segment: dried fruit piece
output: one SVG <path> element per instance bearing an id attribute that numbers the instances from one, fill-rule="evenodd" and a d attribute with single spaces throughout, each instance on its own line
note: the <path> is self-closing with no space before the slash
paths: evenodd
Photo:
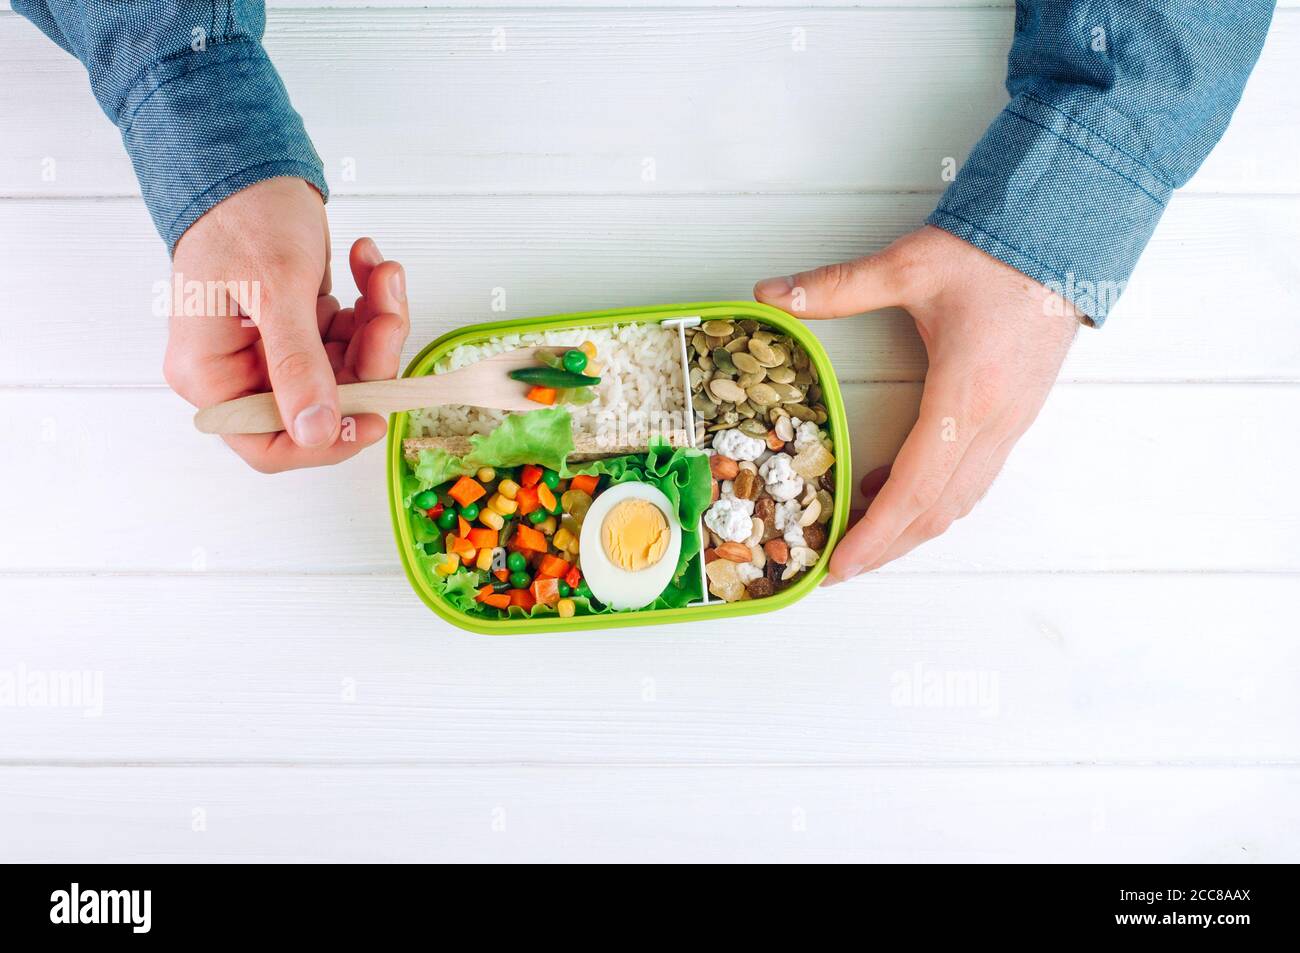
<path id="1" fill-rule="evenodd" d="M 759 488 L 759 481 L 755 470 L 747 469 L 738 469 L 733 481 L 733 492 L 736 497 L 744 499 L 756 499 Z"/>
<path id="2" fill-rule="evenodd" d="M 778 563 L 784 564 L 789 561 L 789 547 L 783 539 L 775 538 L 767 541 L 763 547 L 766 554 L 769 558 Z"/>
<path id="3" fill-rule="evenodd" d="M 775 583 L 770 579 L 765 576 L 752 580 L 746 587 L 747 593 L 752 598 L 763 598 L 774 594 L 775 590 Z"/>
<path id="4" fill-rule="evenodd" d="M 814 523 L 802 528 L 806 546 L 813 550 L 820 551 L 825 547 L 828 536 L 825 526 L 821 523 Z"/>
<path id="5" fill-rule="evenodd" d="M 717 559 L 706 564 L 706 571 L 709 581 L 709 588 L 711 593 L 728 602 L 738 601 L 745 593 L 745 587 L 739 576 L 736 563 L 726 559 Z"/>
<path id="6" fill-rule="evenodd" d="M 835 462 L 834 456 L 821 445 L 808 446 L 793 457 L 792 466 L 796 473 L 806 479 L 814 479 L 819 477 L 827 471 Z"/>

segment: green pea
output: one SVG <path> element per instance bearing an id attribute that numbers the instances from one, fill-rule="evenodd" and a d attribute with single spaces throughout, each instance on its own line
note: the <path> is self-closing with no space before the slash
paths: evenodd
<path id="1" fill-rule="evenodd" d="M 573 373 L 578 374 L 583 372 L 587 366 L 588 362 L 588 357 L 583 351 L 576 349 L 571 349 L 564 353 L 562 362 L 565 369 Z"/>
<path id="2" fill-rule="evenodd" d="M 452 509 L 445 509 L 437 518 L 437 524 L 439 528 L 445 531 L 450 531 L 456 528 L 458 524 L 456 511 Z"/>
<path id="3" fill-rule="evenodd" d="M 558 581 L 558 593 L 561 598 L 568 598 L 572 593 L 571 587 L 565 581 Z"/>
<path id="4" fill-rule="evenodd" d="M 542 481 L 549 489 L 553 490 L 557 489 L 560 481 L 559 475 L 556 471 L 544 468 L 542 476 Z"/>
<path id="5" fill-rule="evenodd" d="M 480 513 L 480 506 L 476 503 L 470 503 L 460 508 L 459 515 L 469 521 L 477 519 Z"/>
<path id="6" fill-rule="evenodd" d="M 510 574 L 509 581 L 512 587 L 518 589 L 524 589 L 528 587 L 532 581 L 530 576 L 527 572 L 521 571 L 517 571 Z"/>
<path id="7" fill-rule="evenodd" d="M 434 508 L 438 503 L 438 494 L 430 489 L 417 494 L 413 499 L 413 503 L 415 507 L 421 510 L 428 510 Z"/>
<path id="8" fill-rule="evenodd" d="M 539 507 L 539 508 L 533 510 L 529 513 L 527 518 L 531 524 L 536 525 L 542 523 L 547 518 L 548 514 L 544 508 Z"/>
<path id="9" fill-rule="evenodd" d="M 521 552 L 511 552 L 507 558 L 507 568 L 512 572 L 523 572 L 527 567 L 527 559 Z"/>
<path id="10" fill-rule="evenodd" d="M 574 591 L 576 595 L 590 599 L 593 598 L 592 592 L 586 580 L 584 579 L 579 581 L 578 585 Z"/>

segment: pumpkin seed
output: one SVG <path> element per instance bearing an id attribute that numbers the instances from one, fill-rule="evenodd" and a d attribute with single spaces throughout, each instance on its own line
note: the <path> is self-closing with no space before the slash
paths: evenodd
<path id="1" fill-rule="evenodd" d="M 816 423 L 820 425 L 826 423 L 828 418 L 828 414 L 824 407 L 819 406 L 819 407 L 815 409 L 815 417 Z"/>
<path id="2" fill-rule="evenodd" d="M 703 370 L 711 372 L 714 367 L 710 353 L 706 352 L 704 353 L 700 353 L 697 359 L 697 363 Z"/>
<path id="3" fill-rule="evenodd" d="M 701 415 L 706 420 L 716 417 L 718 410 L 718 405 L 702 394 L 697 394 L 692 401 L 692 405 L 695 411 Z"/>
<path id="4" fill-rule="evenodd" d="M 740 422 L 738 428 L 744 433 L 753 437 L 763 437 L 767 434 L 767 429 L 762 422 L 751 418 Z"/>
<path id="5" fill-rule="evenodd" d="M 738 337 L 733 337 L 725 346 L 726 350 L 732 353 L 745 350 L 749 339 L 747 335 L 743 335 Z"/>
<path id="6" fill-rule="evenodd" d="M 697 366 L 692 366 L 689 373 L 689 382 L 691 390 L 698 392 L 703 386 L 705 376 L 705 372 Z"/>
<path id="7" fill-rule="evenodd" d="M 756 416 L 757 410 L 750 401 L 746 401 L 736 406 L 736 410 L 742 418 L 752 418 Z"/>
<path id="8" fill-rule="evenodd" d="M 778 366 L 786 363 L 789 359 L 789 353 L 788 349 L 785 345 L 777 344 L 773 344 L 771 348 L 775 358 L 775 364 L 768 366 Z"/>
<path id="9" fill-rule="evenodd" d="M 709 382 L 708 388 L 709 392 L 713 397 L 722 402 L 738 402 L 746 400 L 746 392 L 735 382 L 726 378 L 715 378 Z"/>
<path id="10" fill-rule="evenodd" d="M 732 360 L 736 368 L 747 374 L 760 374 L 764 373 L 764 369 L 759 363 L 753 355 L 747 352 L 733 352 Z"/>
<path id="11" fill-rule="evenodd" d="M 708 353 L 707 335 L 702 331 L 696 331 L 691 340 L 691 344 L 694 351 L 698 354 L 703 354 Z"/>
<path id="12" fill-rule="evenodd" d="M 813 410 L 802 404 L 794 403 L 787 406 L 792 418 L 797 418 L 801 421 L 810 421 L 815 420 L 816 414 Z"/>
<path id="13" fill-rule="evenodd" d="M 740 419 L 737 411 L 732 407 L 723 410 L 721 421 L 725 426 L 732 427 L 736 426 Z"/>
<path id="14" fill-rule="evenodd" d="M 746 334 L 752 334 L 759 329 L 759 325 L 757 321 L 752 319 L 743 319 L 736 323 L 738 327 Z"/>
<path id="15" fill-rule="evenodd" d="M 752 336 L 748 345 L 748 350 L 758 363 L 764 367 L 773 367 L 778 365 L 782 362 L 777 359 L 777 352 L 757 335 Z"/>
<path id="16" fill-rule="evenodd" d="M 792 362 L 797 370 L 806 370 L 810 365 L 810 358 L 806 351 L 802 348 L 793 348 Z"/>
<path id="17" fill-rule="evenodd" d="M 817 522 L 824 524 L 828 522 L 833 514 L 833 497 L 829 492 L 823 489 L 817 492 L 816 498 L 820 505 L 820 509 Z"/>
<path id="18" fill-rule="evenodd" d="M 812 375 L 806 367 L 796 371 L 793 383 L 804 388 L 809 387 L 813 382 Z"/>
<path id="19" fill-rule="evenodd" d="M 765 406 L 778 403 L 780 399 L 780 395 L 772 385 L 765 383 L 758 383 L 746 389 L 750 400 L 758 405 Z"/>
<path id="20" fill-rule="evenodd" d="M 767 374 L 768 379 L 776 383 L 789 384 L 795 380 L 796 376 L 796 371 L 792 368 L 788 366 L 779 366 L 768 369 Z"/>
<path id="21" fill-rule="evenodd" d="M 733 362 L 732 355 L 724 347 L 717 347 L 712 352 L 711 357 L 716 368 L 728 374 L 733 374 L 737 372 L 737 367 Z"/>
<path id="22" fill-rule="evenodd" d="M 705 334 L 713 338 L 729 338 L 734 332 L 734 325 L 730 321 L 714 319 L 704 322 L 701 329 Z"/>
<path id="23" fill-rule="evenodd" d="M 764 344 L 769 344 L 776 339 L 777 335 L 770 331 L 766 330 L 756 330 L 751 333 L 751 337 L 758 340 Z"/>
<path id="24" fill-rule="evenodd" d="M 761 382 L 765 379 L 765 370 L 760 367 L 758 372 L 741 374 L 737 381 L 738 385 L 747 390 L 749 387 Z"/>
<path id="25" fill-rule="evenodd" d="M 778 399 L 783 403 L 797 403 L 803 399 L 803 391 L 794 385 L 786 383 L 774 383 L 770 385 L 778 396 Z"/>

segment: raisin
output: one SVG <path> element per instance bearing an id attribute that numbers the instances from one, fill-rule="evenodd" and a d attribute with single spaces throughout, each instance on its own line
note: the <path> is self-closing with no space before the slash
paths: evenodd
<path id="1" fill-rule="evenodd" d="M 746 586 L 748 594 L 752 598 L 763 598 L 772 595 L 775 591 L 775 582 L 765 576 L 753 580 Z"/>

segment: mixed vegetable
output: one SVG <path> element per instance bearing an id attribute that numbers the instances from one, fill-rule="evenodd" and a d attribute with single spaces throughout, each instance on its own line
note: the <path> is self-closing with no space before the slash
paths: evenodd
<path id="1" fill-rule="evenodd" d="M 514 605 L 526 611 L 538 604 L 553 607 L 562 618 L 576 614 L 574 595 L 589 600 L 593 596 L 577 564 L 579 521 L 590 506 L 600 478 L 590 475 L 576 475 L 565 481 L 555 470 L 529 464 L 516 468 L 483 467 L 435 489 L 422 490 L 412 498 L 412 510 L 433 526 L 417 527 L 417 540 L 429 543 L 441 540 L 441 561 L 434 566 L 435 573 L 446 577 L 470 567 L 482 574 L 474 601 L 503 611 Z"/>
<path id="2" fill-rule="evenodd" d="M 558 355 L 542 351 L 538 353 L 542 366 L 517 369 L 508 374 L 511 379 L 532 385 L 527 393 L 527 398 L 543 405 L 560 403 L 579 404 L 589 402 L 595 395 L 589 388 L 600 383 L 599 365 L 594 362 L 597 347 L 588 340 L 577 348 L 569 349 Z"/>

